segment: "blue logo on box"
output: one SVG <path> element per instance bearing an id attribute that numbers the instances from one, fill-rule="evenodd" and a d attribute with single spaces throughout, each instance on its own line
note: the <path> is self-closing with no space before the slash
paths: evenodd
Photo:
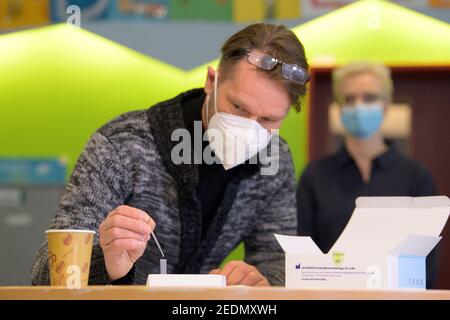
<path id="1" fill-rule="evenodd" d="M 301 263 L 297 263 L 299 264 L 295 265 L 295 269 L 298 270 L 302 269 L 301 268 Z"/>

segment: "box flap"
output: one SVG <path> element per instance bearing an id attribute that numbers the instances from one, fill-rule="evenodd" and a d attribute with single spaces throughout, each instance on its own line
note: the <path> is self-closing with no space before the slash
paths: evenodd
<path id="1" fill-rule="evenodd" d="M 389 253 L 392 255 L 401 255 L 420 256 L 425 257 L 429 254 L 442 238 L 443 237 L 437 237 L 427 236 L 423 235 L 409 234 Z"/>
<path id="2" fill-rule="evenodd" d="M 355 202 L 357 208 L 407 208 L 430 207 L 446 207 L 450 206 L 450 199 L 446 196 L 431 196 L 429 197 L 364 197 L 358 197 Z"/>
<path id="3" fill-rule="evenodd" d="M 277 240 L 283 249 L 286 253 L 305 254 L 322 254 L 322 252 L 314 242 L 311 237 L 299 236 L 291 236 L 275 234 Z"/>
<path id="4" fill-rule="evenodd" d="M 403 240 L 409 234 L 415 234 L 434 237 L 438 237 L 442 231 L 449 216 L 450 212 L 450 201 L 448 197 L 442 196 L 435 197 L 423 197 L 419 198 L 405 197 L 361 197 L 356 200 L 356 207 L 349 221 L 344 230 L 330 251 L 342 251 L 352 253 L 370 253 L 371 256 L 380 258 L 384 257 Z"/>
<path id="5" fill-rule="evenodd" d="M 428 197 L 419 197 L 413 198 L 414 200 L 414 206 L 417 207 L 449 207 L 450 205 L 450 199 L 446 196 L 432 196 Z"/>

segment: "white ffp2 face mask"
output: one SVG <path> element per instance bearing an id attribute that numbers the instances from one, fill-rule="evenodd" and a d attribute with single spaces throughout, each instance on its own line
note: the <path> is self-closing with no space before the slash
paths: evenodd
<path id="1" fill-rule="evenodd" d="M 217 89 L 218 77 L 216 71 L 214 86 L 214 105 L 215 113 L 208 122 L 208 128 L 206 133 L 212 149 L 223 165 L 226 171 L 242 163 L 256 155 L 260 151 L 266 147 L 272 138 L 273 134 L 263 127 L 256 121 L 243 117 L 223 112 L 218 112 L 217 107 Z M 206 107 L 206 118 L 208 119 L 209 96 L 207 96 Z"/>

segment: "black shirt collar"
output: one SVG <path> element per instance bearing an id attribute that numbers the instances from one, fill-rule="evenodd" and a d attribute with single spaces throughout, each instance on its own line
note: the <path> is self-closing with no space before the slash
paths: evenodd
<path id="1" fill-rule="evenodd" d="M 398 156 L 398 151 L 395 145 L 392 141 L 384 140 L 388 147 L 387 151 L 377 157 L 373 160 L 373 164 L 381 168 L 386 169 L 392 166 Z M 344 166 L 350 163 L 354 163 L 354 161 L 346 147 L 344 143 L 336 154 L 338 163 L 340 166 Z"/>
<path id="2" fill-rule="evenodd" d="M 184 122 L 192 138 L 194 137 L 194 121 L 202 121 L 202 115 L 201 117 L 202 108 L 206 95 L 202 89 L 193 90 L 189 96 L 185 96 L 181 101 L 181 106 L 182 106 Z M 202 133 L 204 133 L 203 125 L 202 127 Z"/>

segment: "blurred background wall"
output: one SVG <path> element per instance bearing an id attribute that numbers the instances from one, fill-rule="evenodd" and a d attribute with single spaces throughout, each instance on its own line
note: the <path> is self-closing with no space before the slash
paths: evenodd
<path id="1" fill-rule="evenodd" d="M 81 11 L 81 23 L 83 28 L 91 31 L 140 52 L 184 69 L 191 69 L 216 58 L 221 45 L 226 38 L 249 23 L 263 20 L 282 23 L 289 27 L 294 27 L 337 9 L 347 4 L 357 2 L 353 0 L 77 0 L 0 0 L 0 34 L 38 26 L 47 25 L 67 21 L 71 14 L 66 12 L 70 5 L 78 5 Z M 397 0 L 392 2 L 446 22 L 450 22 L 450 0 Z M 375 14 L 377 9 L 371 9 Z"/>
<path id="2" fill-rule="evenodd" d="M 441 193 L 450 196 L 449 156 L 450 79 L 450 0 L 353 1 L 337 0 L 162 0 L 158 1 L 130 0 L 54 0 L 0 0 L 0 284 L 27 284 L 34 253 L 43 239 L 43 233 L 55 211 L 59 196 L 80 152 L 90 135 L 101 125 L 123 112 L 145 108 L 190 88 L 203 86 L 207 64 L 215 65 L 221 45 L 229 36 L 249 23 L 263 21 L 286 24 L 296 33 L 305 46 L 313 77 L 301 113 L 291 112 L 282 127 L 281 134 L 288 142 L 294 158 L 297 177 L 308 162 L 331 152 L 339 145 L 341 134 L 333 110 L 329 76 L 334 67 L 355 60 L 371 60 L 383 62 L 392 67 L 396 90 L 391 123 L 385 130 L 385 135 L 398 143 L 404 153 L 425 163 L 430 169 Z M 450 273 L 441 273 L 441 287 L 450 288 Z M 443 270 L 450 270 L 449 255 L 442 258 Z M 243 250 L 241 245 L 229 258 L 242 258 Z M 450 253 L 449 235 L 441 246 Z"/>

